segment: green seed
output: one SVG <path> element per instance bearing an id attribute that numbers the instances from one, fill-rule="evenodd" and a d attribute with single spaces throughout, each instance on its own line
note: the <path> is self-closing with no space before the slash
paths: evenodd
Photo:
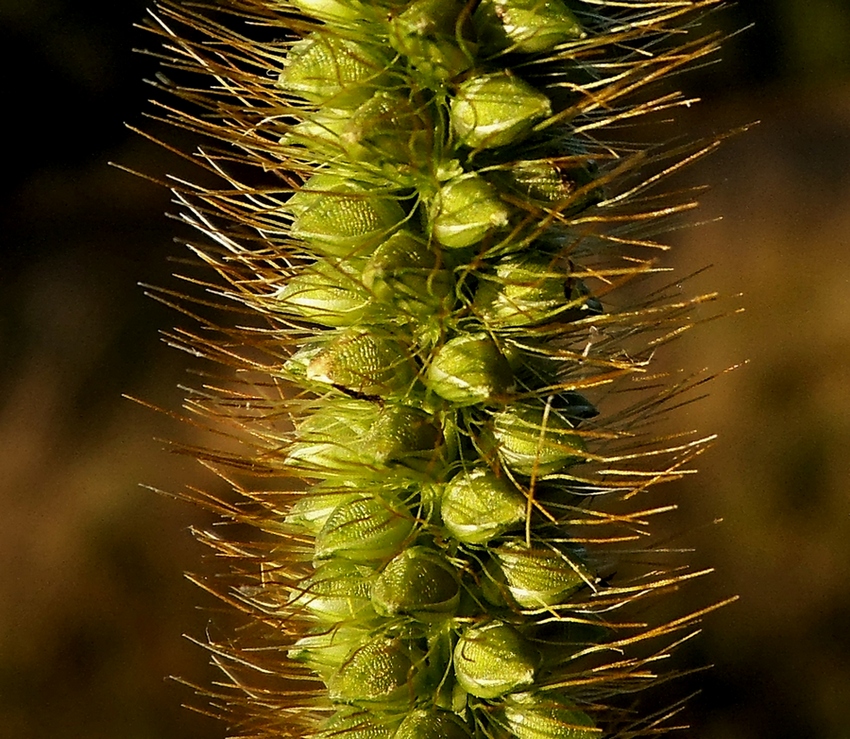
<path id="1" fill-rule="evenodd" d="M 488 468 L 479 468 L 468 471 L 463 470 L 446 485 L 442 498 L 441 513 L 444 524 L 451 534 L 460 541 L 471 544 L 484 544 L 524 520 L 526 515 L 526 497 L 503 477 L 499 477 Z"/>
<path id="2" fill-rule="evenodd" d="M 370 631 L 361 627 L 341 624 L 321 632 L 302 637 L 288 650 L 287 655 L 292 660 L 304 663 L 321 677 L 326 680 L 338 671 L 350 653 L 367 639 Z"/>
<path id="3" fill-rule="evenodd" d="M 372 571 L 355 563 L 342 560 L 334 560 L 318 566 L 313 575 L 303 580 L 293 594 L 289 604 L 295 608 L 304 608 L 320 621 L 335 622 L 362 619 L 367 620 L 375 615 L 371 605 L 370 595 Z"/>
<path id="4" fill-rule="evenodd" d="M 457 716 L 447 711 L 434 710 L 436 711 L 416 710 L 406 716 L 393 739 L 472 739 L 473 735 Z"/>
<path id="5" fill-rule="evenodd" d="M 547 96 L 522 80 L 506 71 L 472 78 L 461 84 L 451 104 L 450 115 L 452 127 L 460 143 L 471 148 L 490 148 L 504 146 L 518 141 L 527 134 L 534 124 L 552 113 L 551 104 Z"/>
<path id="6" fill-rule="evenodd" d="M 482 0 L 473 17 L 477 29 L 490 47 L 499 50 L 508 48 L 527 53 L 537 53 L 549 51 L 559 44 L 580 38 L 584 35 L 576 18 L 561 0 Z"/>
<path id="7" fill-rule="evenodd" d="M 558 213 L 565 214 L 587 205 L 594 199 L 598 199 L 601 192 L 595 189 L 579 198 L 574 197 L 577 190 L 593 181 L 592 167 L 576 165 L 557 165 L 547 159 L 523 160 L 511 162 L 506 168 L 497 170 L 490 176 L 499 187 L 535 204 L 546 207 L 557 204 Z"/>
<path id="8" fill-rule="evenodd" d="M 404 476 L 405 470 L 431 473 L 435 475 L 450 461 L 438 419 L 427 413 L 408 406 L 390 405 L 383 407 L 369 401 L 340 399 L 324 405 L 304 421 L 298 429 L 300 440 L 291 446 L 285 462 L 287 466 L 325 477 L 341 477 L 348 482 L 353 474 L 361 478 L 373 472 L 376 479 L 384 478 L 389 468 Z"/>
<path id="9" fill-rule="evenodd" d="M 572 594 L 594 580 L 592 573 L 576 556 L 562 551 L 543 547 L 527 548 L 524 542 L 505 542 L 491 551 L 496 568 L 487 568 L 498 582 L 502 582 L 515 603 L 522 608 L 543 608 L 563 603 Z"/>
<path id="10" fill-rule="evenodd" d="M 485 323 L 496 328 L 533 325 L 553 320 L 569 303 L 566 294 L 566 276 L 555 271 L 548 256 L 540 254 L 506 256 L 497 264 L 495 276 L 482 276 L 475 295 L 473 309 Z"/>
<path id="11" fill-rule="evenodd" d="M 484 625 L 467 629 L 461 636 L 454 650 L 454 670 L 458 682 L 465 691 L 479 698 L 492 699 L 533 684 L 540 660 L 540 656 L 536 649 L 511 626 L 500 621 L 492 621 Z"/>
<path id="12" fill-rule="evenodd" d="M 391 22 L 392 33 L 389 40 L 397 51 L 407 57 L 410 64 L 422 77 L 426 87 L 436 87 L 463 72 L 471 66 L 473 60 L 457 45 L 455 24 L 462 15 L 464 8 L 463 4 L 454 0 L 415 0 L 408 8 Z"/>
<path id="13" fill-rule="evenodd" d="M 596 728 L 593 719 L 565 698 L 544 693 L 517 693 L 506 698 L 502 709 L 505 720 L 510 730 L 517 739 L 601 739 L 603 733 Z"/>
<path id="14" fill-rule="evenodd" d="M 401 640 L 396 638 L 377 637 L 358 648 L 348 657 L 339 670 L 330 680 L 328 685 L 329 695 L 332 701 L 344 703 L 375 703 L 384 704 L 402 700 L 411 695 L 415 658 Z"/>
<path id="15" fill-rule="evenodd" d="M 362 495 L 342 503 L 333 511 L 316 537 L 314 557 L 318 560 L 327 559 L 331 557 L 341 557 L 355 561 L 372 561 L 386 559 L 395 555 L 410 536 L 414 526 L 412 516 L 403 504 L 387 495 L 381 497 Z"/>
<path id="16" fill-rule="evenodd" d="M 371 189 L 364 185 L 336 175 L 324 173 L 315 175 L 308 180 L 300 191 L 291 197 L 286 206 L 295 216 L 291 229 L 292 236 L 305 240 L 317 255 L 349 258 L 357 254 L 368 255 L 372 249 L 401 223 L 406 215 L 397 201 Z"/>
<path id="17" fill-rule="evenodd" d="M 361 321 L 366 314 L 369 302 L 369 295 L 358 278 L 349 273 L 337 262 L 326 260 L 319 260 L 288 280 L 285 286 L 272 296 L 271 304 L 273 309 L 303 318 L 327 326 L 336 327 L 353 325 Z"/>
<path id="18" fill-rule="evenodd" d="M 386 467 L 404 467 L 424 472 L 429 472 L 434 477 L 438 477 L 443 465 L 448 462 L 447 451 L 441 430 L 435 417 L 425 412 L 410 407 L 394 405 L 382 409 L 375 422 L 363 439 L 363 446 L 379 465 Z"/>
<path id="19" fill-rule="evenodd" d="M 312 112 L 308 118 L 290 127 L 281 139 L 281 144 L 306 147 L 313 153 L 321 156 L 322 161 L 332 157 L 333 153 L 338 154 L 342 152 L 341 136 L 344 132 L 352 113 L 348 110 L 343 110 L 328 108 Z"/>
<path id="20" fill-rule="evenodd" d="M 313 103 L 333 108 L 345 108 L 354 107 L 364 102 L 380 87 L 388 83 L 388 60 L 378 48 L 336 36 L 322 33 L 313 33 L 304 39 L 293 44 L 287 56 L 284 69 L 279 76 L 279 84 L 283 89 L 296 94 Z"/>
<path id="21" fill-rule="evenodd" d="M 360 470 L 362 465 L 368 463 L 370 455 L 363 449 L 362 440 L 376 422 L 380 414 L 380 408 L 371 402 L 356 400 L 341 400 L 322 405 L 314 414 L 305 418 L 297 430 L 300 441 L 292 444 L 285 461 L 285 465 L 307 472 L 324 476 L 341 475 L 348 477 L 353 469 Z"/>
<path id="22" fill-rule="evenodd" d="M 410 315 L 418 316 L 437 313 L 442 305 L 447 307 L 454 293 L 454 279 L 449 271 L 439 267 L 437 256 L 423 240 L 403 230 L 394 234 L 377 248 L 365 266 L 362 275 L 363 284 L 371 293 L 374 300 L 385 305 L 398 307 Z"/>
<path id="23" fill-rule="evenodd" d="M 342 144 L 353 160 L 383 161 L 383 171 L 390 173 L 403 162 L 405 171 L 422 169 L 431 162 L 431 142 L 434 126 L 426 107 L 414 105 L 407 96 L 394 92 L 377 92 L 355 111 L 344 128 L 340 137 Z"/>
<path id="24" fill-rule="evenodd" d="M 385 714 L 378 714 L 365 711 L 361 709 L 346 707 L 339 711 L 323 724 L 322 730 L 316 735 L 314 739 L 392 739 L 397 729 L 399 719 Z"/>
<path id="25" fill-rule="evenodd" d="M 572 425 L 558 413 L 550 410 L 547 418 L 544 406 L 515 405 L 492 414 L 492 432 L 499 455 L 506 466 L 518 474 L 529 476 L 536 474 L 540 476 L 556 473 L 569 465 L 583 461 L 585 445 L 581 437 L 572 432 Z"/>
<path id="26" fill-rule="evenodd" d="M 410 548 L 395 557 L 378 576 L 372 587 L 372 602 L 375 609 L 380 615 L 391 616 L 402 614 L 437 613 L 450 613 L 457 607 L 459 600 L 459 583 L 455 570 L 440 553 L 431 548 L 419 546 Z"/>
<path id="27" fill-rule="evenodd" d="M 355 498 L 357 494 L 353 489 L 341 490 L 337 487 L 324 488 L 316 484 L 306 492 L 291 506 L 285 519 L 287 524 L 301 529 L 315 536 L 319 532 L 329 516 L 339 505 Z"/>
<path id="28" fill-rule="evenodd" d="M 337 337 L 311 359 L 306 368 L 306 380 L 334 386 L 360 394 L 387 397 L 391 395 L 403 395 L 408 392 L 415 376 L 415 372 L 411 357 L 403 345 L 393 339 L 377 335 L 367 330 L 352 330 Z"/>
<path id="29" fill-rule="evenodd" d="M 450 340 L 437 350 L 427 370 L 425 381 L 429 388 L 443 398 L 461 406 L 486 403 L 504 402 L 513 384 L 513 376 L 508 362 L 490 337 L 483 333 L 460 335 Z"/>
<path id="30" fill-rule="evenodd" d="M 433 235 L 444 246 L 453 249 L 471 246 L 508 225 L 511 211 L 508 205 L 500 199 L 494 187 L 477 174 L 469 174 L 449 180 L 443 185 L 434 203 L 432 214 Z"/>

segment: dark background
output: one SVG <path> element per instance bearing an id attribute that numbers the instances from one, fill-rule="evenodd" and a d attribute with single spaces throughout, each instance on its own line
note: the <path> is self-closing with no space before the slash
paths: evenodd
<path id="1" fill-rule="evenodd" d="M 164 452 L 154 439 L 195 433 L 120 397 L 123 392 L 172 409 L 179 406 L 186 359 L 161 345 L 156 332 L 174 323 L 170 312 L 143 296 L 137 282 L 168 283 L 175 253 L 167 191 L 106 166 L 109 160 L 154 173 L 189 173 L 188 165 L 126 131 L 125 122 L 158 131 L 141 117 L 149 91 L 140 80 L 156 71 L 153 61 L 130 51 L 154 43 L 132 27 L 146 12 L 143 1 L 0 0 L 0 21 L 6 154 L 2 161 L 0 344 L 0 734 L 21 739 L 174 739 L 224 736 L 220 724 L 179 708 L 192 691 L 162 679 L 170 674 L 205 683 L 215 676 L 204 653 L 180 637 L 185 632 L 202 637 L 212 601 L 181 578 L 181 572 L 205 567 L 187 526 L 208 523 L 202 512 L 139 488 L 139 482 L 175 490 L 185 483 L 208 483 L 189 462 Z M 700 604 L 738 592 L 741 601 L 706 620 L 705 633 L 680 656 L 685 664 L 714 663 L 689 714 L 696 739 L 849 739 L 850 730 L 850 261 L 850 6 L 843 0 L 745 1 L 716 19 L 729 30 L 756 23 L 726 45 L 721 62 L 686 78 L 687 91 L 706 100 L 680 118 L 683 129 L 706 134 L 760 119 L 758 128 L 732 141 L 690 176 L 713 187 L 697 217 L 711 223 L 675 235 L 677 268 L 684 273 L 714 263 L 690 288 L 722 291 L 747 313 L 707 325 L 681 342 L 668 355 L 676 365 L 717 371 L 747 359 L 750 364 L 715 381 L 710 398 L 680 415 L 683 425 L 721 434 L 695 480 L 668 490 L 683 506 L 673 525 L 687 531 L 697 565 L 717 567 L 717 574 L 682 596 Z"/>

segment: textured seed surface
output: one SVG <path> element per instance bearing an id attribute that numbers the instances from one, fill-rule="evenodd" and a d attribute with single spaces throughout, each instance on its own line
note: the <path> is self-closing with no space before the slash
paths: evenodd
<path id="1" fill-rule="evenodd" d="M 374 48 L 328 35 L 316 33 L 294 45 L 287 58 L 287 64 L 279 79 L 280 85 L 314 102 L 338 106 L 352 105 L 367 99 L 380 83 L 384 61 Z"/>
<path id="2" fill-rule="evenodd" d="M 551 50 L 559 44 L 579 38 L 582 34 L 582 29 L 575 16 L 561 0 L 482 0 L 475 14 L 475 18 L 490 43 L 498 48 L 509 48 L 531 53 Z"/>
<path id="3" fill-rule="evenodd" d="M 442 519 L 448 530 L 460 541 L 471 544 L 483 544 L 523 521 L 526 515 L 526 498 L 509 481 L 486 468 L 479 468 L 469 471 L 463 471 L 453 478 L 443 492 L 441 508 Z"/>
<path id="4" fill-rule="evenodd" d="M 343 271 L 338 265 L 328 261 L 319 261 L 303 272 L 289 279 L 286 285 L 273 296 L 273 309 L 292 314 L 328 326 L 347 326 L 358 323 L 366 314 L 368 305 L 368 294 L 357 281 Z"/>
<path id="5" fill-rule="evenodd" d="M 462 84 L 451 106 L 451 119 L 453 127 L 462 143 L 470 147 L 493 148 L 513 143 L 522 138 L 538 120 L 552 113 L 550 101 L 546 96 L 520 79 L 508 73 L 497 73 L 470 79 Z"/>
<path id="6" fill-rule="evenodd" d="M 459 583 L 454 567 L 435 550 L 424 547 L 414 547 L 404 551 L 392 560 L 380 574 L 373 585 L 371 593 L 373 604 L 378 612 L 387 616 L 402 613 L 413 614 L 424 611 L 448 612 L 456 608 L 459 597 Z"/>
<path id="7" fill-rule="evenodd" d="M 481 627 L 470 628 L 460 638 L 454 652 L 454 665 L 458 682 L 466 691 L 479 698 L 493 699 L 533 684 L 540 657 L 536 650 L 510 625 L 496 621 Z"/>
<path id="8" fill-rule="evenodd" d="M 476 175 L 468 175 L 448 181 L 441 189 L 434 209 L 433 226 L 434 237 L 444 246 L 450 248 L 459 248 L 471 246 L 508 225 L 511 213 L 510 207 L 500 199 L 497 191 L 482 178 Z"/>
<path id="9" fill-rule="evenodd" d="M 466 726 L 454 715 L 446 711 L 434 711 L 416 710 L 407 716 L 399 727 L 394 739 L 470 739 L 472 735 Z"/>
<path id="10" fill-rule="evenodd" d="M 510 469 L 522 475 L 544 475 L 554 473 L 583 459 L 584 443 L 580 436 L 570 433 L 571 424 L 554 411 L 547 415 L 545 407 L 520 406 L 501 411 L 493 415 L 493 431 L 500 455 Z"/>
<path id="11" fill-rule="evenodd" d="M 316 537 L 315 555 L 318 560 L 333 557 L 342 557 L 358 561 L 381 559 L 396 553 L 412 531 L 413 522 L 402 505 L 398 503 L 393 505 L 378 497 L 359 496 L 351 500 L 341 503 L 330 515 Z"/>
<path id="12" fill-rule="evenodd" d="M 566 293 L 566 281 L 563 275 L 555 270 L 546 256 L 542 255 L 507 257 L 499 262 L 495 275 L 483 277 L 476 292 L 473 308 L 490 324 L 496 326 L 514 326 L 535 325 L 555 318 L 560 310 L 569 302 Z"/>
<path id="13" fill-rule="evenodd" d="M 374 714 L 359 708 L 348 708 L 340 711 L 328 720 L 321 731 L 316 735 L 318 739 L 337 739 L 341 737 L 348 739 L 389 739 L 395 735 L 399 720 L 391 720 L 385 717 L 378 717 Z"/>
<path id="14" fill-rule="evenodd" d="M 429 387 L 440 396 L 461 406 L 493 402 L 505 396 L 513 381 L 512 373 L 507 360 L 490 338 L 484 334 L 473 334 L 456 337 L 445 344 L 435 355 L 428 369 L 426 381 Z"/>
<path id="15" fill-rule="evenodd" d="M 409 655 L 399 640 L 382 638 L 377 638 L 354 650 L 329 683 L 331 699 L 347 703 L 389 701 L 397 697 L 402 697 L 407 690 L 407 685 L 413 665 Z"/>
<path id="16" fill-rule="evenodd" d="M 371 610 L 370 592 L 371 586 L 367 571 L 353 563 L 337 559 L 318 566 L 314 574 L 299 583 L 293 592 L 291 604 L 298 609 L 308 609 L 318 620 L 336 622 L 369 617 Z"/>
<path id="17" fill-rule="evenodd" d="M 543 693 L 538 696 L 526 693 L 519 693 L 512 696 L 505 702 L 504 711 L 507 724 L 517 739 L 599 739 L 602 735 L 600 731 L 594 728 L 594 722 L 589 715 L 577 709 L 567 701 L 552 694 Z"/>
<path id="18" fill-rule="evenodd" d="M 493 550 L 492 554 L 498 566 L 499 573 L 503 576 L 508 589 L 514 601 L 523 608 L 540 608 L 561 603 L 570 595 L 588 583 L 592 576 L 588 569 L 576 557 L 560 551 L 546 548 L 530 548 L 519 542 L 505 542 Z"/>
<path id="19" fill-rule="evenodd" d="M 396 391 L 404 392 L 413 380 L 414 372 L 411 359 L 406 349 L 401 343 L 390 338 L 379 336 L 367 331 L 355 331 L 336 338 L 311 359 L 306 369 L 306 379 L 346 388 L 362 394 L 387 396 Z"/>

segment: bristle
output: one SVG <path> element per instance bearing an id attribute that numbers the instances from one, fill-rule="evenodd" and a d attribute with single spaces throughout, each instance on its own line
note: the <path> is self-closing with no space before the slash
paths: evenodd
<path id="1" fill-rule="evenodd" d="M 673 730 L 682 704 L 644 705 L 633 695 L 680 675 L 663 665 L 718 603 L 666 621 L 653 616 L 652 603 L 708 571 L 690 571 L 659 541 L 657 518 L 675 506 L 644 499 L 649 488 L 689 475 L 712 436 L 661 430 L 659 419 L 695 397 L 706 377 L 669 375 L 655 367 L 658 350 L 707 318 L 701 309 L 715 294 L 682 298 L 679 278 L 659 289 L 647 279 L 665 272 L 663 234 L 694 206 L 699 190 L 665 189 L 669 179 L 715 149 L 721 139 L 671 144 L 643 141 L 653 123 L 694 102 L 674 90 L 668 79 L 711 58 L 721 39 L 701 31 L 700 22 L 721 0 L 224 0 L 214 3 L 159 0 L 147 27 L 160 38 L 163 71 L 154 84 L 177 101 L 158 100 L 156 118 L 207 139 L 191 157 L 219 186 L 171 182 L 182 221 L 198 231 L 186 293 L 152 289 L 152 295 L 198 323 L 165 336 L 174 347 L 223 366 L 186 397 L 188 413 L 221 435 L 218 449 L 182 448 L 232 485 L 232 501 L 189 490 L 184 495 L 238 526 L 195 533 L 223 564 L 219 578 L 192 578 L 245 618 L 244 626 L 205 643 L 226 679 L 203 693 L 239 736 L 362 739 L 576 739 L 658 737 Z"/>

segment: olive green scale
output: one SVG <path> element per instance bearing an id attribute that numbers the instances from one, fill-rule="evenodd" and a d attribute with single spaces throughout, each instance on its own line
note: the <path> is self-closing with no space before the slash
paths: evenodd
<path id="1" fill-rule="evenodd" d="M 326 739 L 485 739 L 588 739 L 600 736 L 590 712 L 564 690 L 548 687 L 564 679 L 551 666 L 567 660 L 544 659 L 537 636 L 543 621 L 596 581 L 593 565 L 564 531 L 557 544 L 548 542 L 539 529 L 530 490 L 539 482 L 564 478 L 590 454 L 579 421 L 589 404 L 575 393 L 552 393 L 550 377 L 525 371 L 536 359 L 523 353 L 517 331 L 560 326 L 599 306 L 557 252 L 559 221 L 544 214 L 578 212 L 594 204 L 591 164 L 565 166 L 546 129 L 559 113 L 544 79 L 529 74 L 531 63 L 586 36 L 585 23 L 563 0 L 482 0 L 474 9 L 453 0 L 290 0 L 313 24 L 275 72 L 281 93 L 300 102 L 301 121 L 291 125 L 281 142 L 315 161 L 315 170 L 284 206 L 298 260 L 291 278 L 265 301 L 269 308 L 313 331 L 282 367 L 281 374 L 321 400 L 315 413 L 298 419 L 285 464 L 315 483 L 290 510 L 285 524 L 313 543 L 313 573 L 293 586 L 287 608 L 309 625 L 289 651 L 289 658 L 308 667 L 327 687 L 325 702 L 334 711 L 314 736 Z"/>

